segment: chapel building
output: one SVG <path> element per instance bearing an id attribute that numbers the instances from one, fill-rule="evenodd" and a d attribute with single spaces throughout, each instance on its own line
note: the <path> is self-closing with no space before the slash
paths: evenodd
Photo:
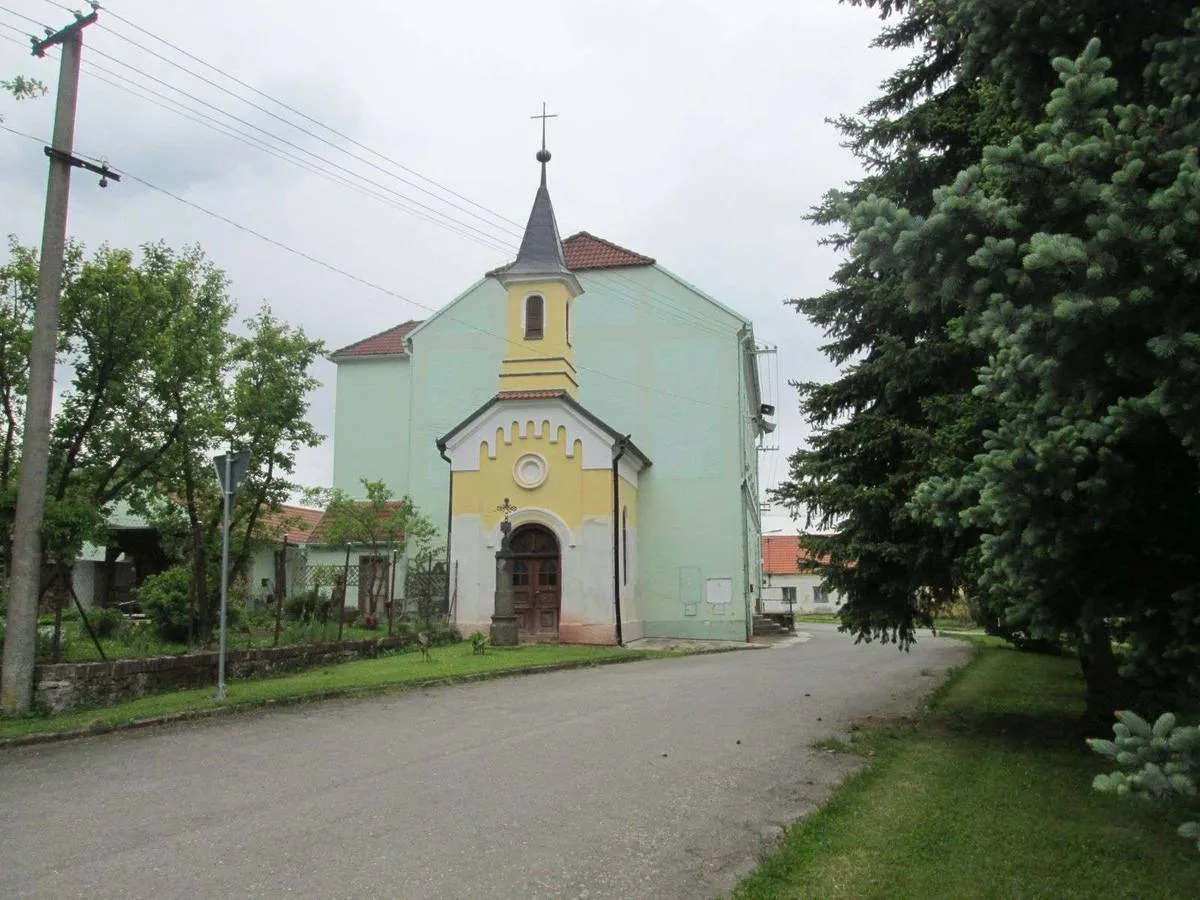
<path id="1" fill-rule="evenodd" d="M 507 517 L 515 559 L 511 575 L 521 640 L 609 644 L 649 637 L 747 640 L 761 574 L 757 438 L 771 427 L 760 399 L 752 323 L 644 256 L 583 232 L 562 241 L 547 183 L 548 151 L 539 152 L 540 180 L 517 258 L 486 275 L 426 322 L 405 322 L 331 354 L 338 367 L 334 459 L 334 486 L 361 494 L 360 478 L 382 479 L 399 495 L 407 495 L 442 526 L 447 546 L 448 613 L 464 634 L 488 630 L 494 605 L 497 552 Z"/>

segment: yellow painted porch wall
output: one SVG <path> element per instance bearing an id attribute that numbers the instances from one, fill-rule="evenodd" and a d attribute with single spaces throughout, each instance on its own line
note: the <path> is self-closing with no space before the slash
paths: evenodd
<path id="1" fill-rule="evenodd" d="M 490 460 L 486 443 L 480 443 L 480 471 L 454 472 L 453 477 L 453 514 L 479 514 L 486 529 L 498 527 L 503 515 L 495 509 L 507 496 L 517 508 L 538 507 L 553 511 L 572 529 L 578 528 L 586 518 L 610 517 L 612 510 L 612 474 L 610 469 L 582 470 L 582 441 L 575 441 L 574 457 L 567 458 L 566 429 L 560 426 L 556 441 L 549 441 L 550 429 L 549 422 L 540 423 L 541 437 L 534 436 L 535 428 L 532 422 L 524 422 L 525 437 L 519 437 L 520 425 L 514 420 L 509 429 L 512 443 L 504 443 L 504 429 L 497 429 L 497 456 Z M 514 476 L 514 467 L 517 460 L 526 453 L 537 453 L 546 459 L 549 475 L 538 488 L 528 489 L 518 484 Z M 629 507 L 629 526 L 636 527 L 636 490 L 621 480 L 621 500 Z"/>

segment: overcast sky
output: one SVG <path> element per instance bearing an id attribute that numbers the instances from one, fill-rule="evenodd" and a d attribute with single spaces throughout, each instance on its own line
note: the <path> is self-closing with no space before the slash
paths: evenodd
<path id="1" fill-rule="evenodd" d="M 509 220 L 524 223 L 535 185 L 536 113 L 544 99 L 559 117 L 550 125 L 553 197 L 563 235 L 584 229 L 646 254 L 753 320 L 759 342 L 779 345 L 778 367 L 763 365 L 767 398 L 778 401 L 782 453 L 761 453 L 763 487 L 782 479 L 788 454 L 806 433 L 788 379 L 828 379 L 834 372 L 817 350 L 822 336 L 781 301 L 823 291 L 836 260 L 803 217 L 825 190 L 859 174 L 826 118 L 859 108 L 901 60 L 867 46 L 881 25 L 873 13 L 827 0 L 607 0 L 405 3 L 238 0 L 112 0 L 112 12 Z M 339 276 L 129 180 L 100 191 L 91 175 L 74 175 L 69 232 L 87 244 L 199 243 L 230 276 L 243 319 L 267 299 L 278 314 L 335 348 L 445 304 L 485 271 L 511 257 L 475 232 L 456 233 L 308 172 L 104 83 L 96 64 L 246 131 L 256 125 L 492 236 L 508 225 L 455 197 L 456 210 L 393 178 L 396 174 L 445 197 L 438 189 L 299 119 L 299 123 L 387 170 L 365 165 L 125 42 L 120 33 L 245 95 L 240 88 L 102 10 L 99 24 L 87 29 L 75 148 L 423 305 L 414 305 Z M 0 131 L 0 231 L 35 245 L 40 237 L 46 164 L 39 146 Z M 43 138 L 51 131 L 51 96 L 29 103 L 0 99 L 5 124 Z M 28 74 L 54 85 L 58 64 L 0 39 L 0 75 Z M 323 360 L 310 416 L 322 433 L 332 434 L 335 368 Z M 332 440 L 300 458 L 300 481 L 328 485 L 332 475 Z M 3 0 L 0 4 L 49 25 L 62 26 L 70 16 L 48 0 Z M 33 24 L 0 9 L 0 24 L 37 31 Z M 764 529 L 794 528 L 785 517 L 768 516 Z M 213 107 L 235 114 L 249 125 L 225 120 Z M 184 99 L 152 76 L 195 96 Z M 295 119 L 252 93 L 254 101 Z"/>

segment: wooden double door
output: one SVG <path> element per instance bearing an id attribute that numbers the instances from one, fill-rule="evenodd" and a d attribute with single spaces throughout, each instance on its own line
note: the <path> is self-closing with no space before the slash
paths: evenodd
<path id="1" fill-rule="evenodd" d="M 513 553 L 512 576 L 514 606 L 520 639 L 524 641 L 552 642 L 558 640 L 561 609 L 561 559 L 557 539 L 551 531 L 539 525 L 525 525 L 513 531 L 510 545 Z"/>

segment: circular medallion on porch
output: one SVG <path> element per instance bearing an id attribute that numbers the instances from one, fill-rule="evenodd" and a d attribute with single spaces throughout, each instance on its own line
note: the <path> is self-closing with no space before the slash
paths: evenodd
<path id="1" fill-rule="evenodd" d="M 514 477 L 517 484 L 526 489 L 535 489 L 545 482 L 548 476 L 548 465 L 546 461 L 541 455 L 534 453 L 528 453 L 519 457 L 514 466 Z"/>

